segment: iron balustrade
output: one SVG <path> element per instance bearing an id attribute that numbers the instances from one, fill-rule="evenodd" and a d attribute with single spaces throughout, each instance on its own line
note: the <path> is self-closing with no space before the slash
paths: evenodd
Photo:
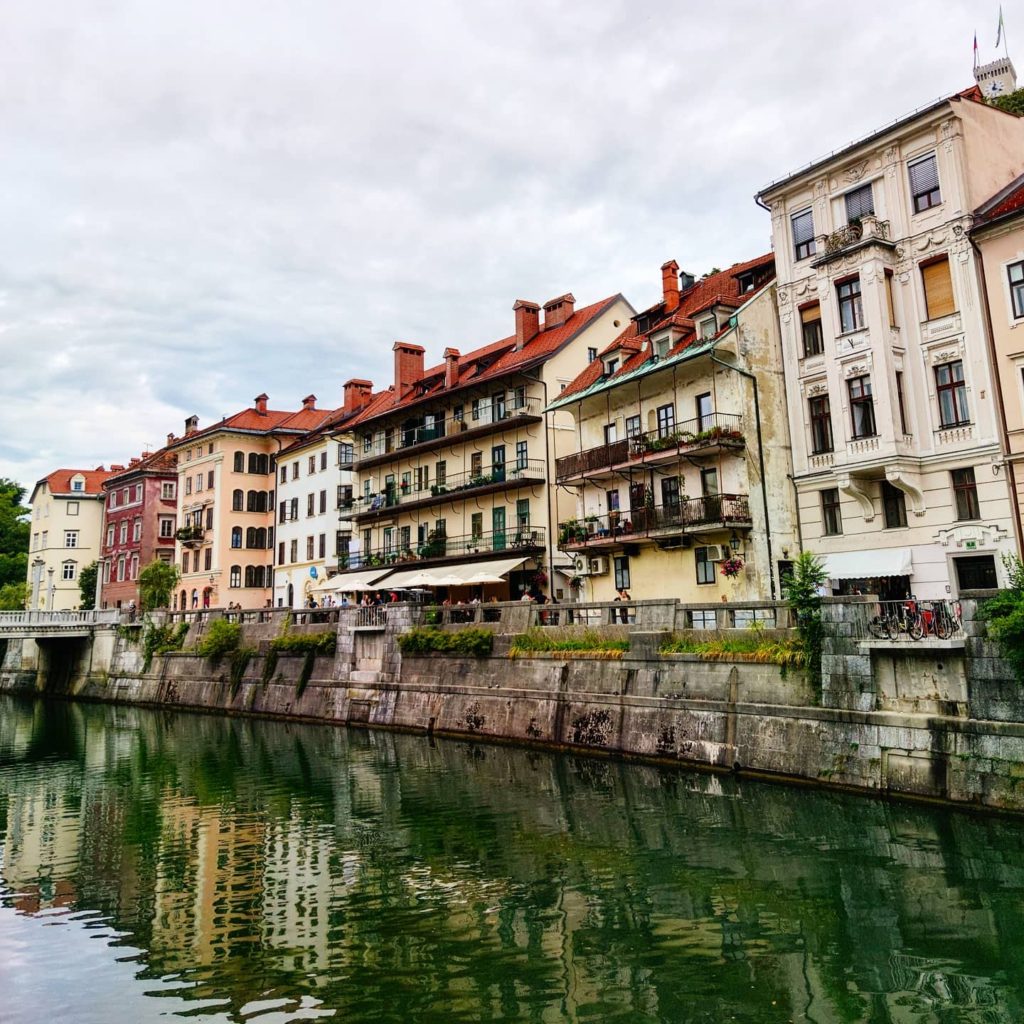
<path id="1" fill-rule="evenodd" d="M 363 514 L 422 503 L 429 504 L 438 499 L 459 495 L 504 483 L 516 484 L 530 480 L 544 482 L 544 464 L 542 460 L 526 460 L 522 462 L 513 461 L 490 466 L 477 472 L 469 472 L 447 475 L 444 484 L 435 482 L 425 489 L 415 489 L 411 483 L 407 488 L 400 483 L 394 484 L 377 493 L 343 500 L 338 507 L 340 513 L 346 518 L 358 517 Z"/>
<path id="2" fill-rule="evenodd" d="M 646 460 L 653 454 L 689 454 L 711 448 L 718 450 L 722 447 L 740 449 L 745 446 L 745 437 L 742 432 L 742 419 L 740 415 L 714 412 L 675 425 L 670 429 L 634 433 L 625 439 L 600 445 L 556 460 L 556 478 L 560 480 L 603 471 L 635 461 Z"/>
<path id="3" fill-rule="evenodd" d="M 964 638 L 960 602 L 942 599 L 930 600 L 919 600 L 911 598 L 897 601 L 879 601 L 875 605 L 867 604 L 861 622 L 859 638 L 914 641 L 938 639 L 942 640 Z"/>
<path id="4" fill-rule="evenodd" d="M 752 525 L 748 496 L 739 494 L 715 494 L 697 498 L 687 498 L 666 506 L 654 506 L 587 516 L 583 520 L 572 519 L 559 523 L 559 549 L 570 549 L 626 541 L 671 530 L 705 529 L 711 526 L 736 527 L 748 527 Z"/>

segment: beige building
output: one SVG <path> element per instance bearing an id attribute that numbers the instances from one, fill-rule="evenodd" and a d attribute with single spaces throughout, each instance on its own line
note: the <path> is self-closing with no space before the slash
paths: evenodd
<path id="1" fill-rule="evenodd" d="M 991 332 L 993 361 L 996 371 L 996 381 L 1002 412 L 1000 424 L 1005 455 L 1004 471 L 1007 477 L 1017 529 L 1018 554 L 1022 553 L 1024 497 L 1024 175 L 1016 178 L 976 210 L 971 238 L 979 256 Z"/>
<path id="2" fill-rule="evenodd" d="M 985 317 L 976 256 L 968 237 L 972 211 L 1024 168 L 1024 121 L 988 105 L 976 88 L 931 105 L 760 191 L 758 201 L 771 211 L 794 468 L 804 546 L 823 556 L 836 590 L 874 589 L 888 597 L 942 598 L 966 588 L 1002 583 L 1001 553 L 1015 550 L 1013 517 L 1001 452 L 998 401 L 987 349 Z"/>
<path id="3" fill-rule="evenodd" d="M 59 469 L 37 482 L 30 498 L 32 527 L 28 568 L 29 608 L 40 610 L 69 610 L 79 608 L 82 600 L 79 584 L 79 575 L 82 569 L 99 559 L 103 513 L 103 483 L 112 474 L 102 467 L 93 470 Z"/>
<path id="4" fill-rule="evenodd" d="M 672 597 L 691 602 L 773 598 L 781 595 L 780 578 L 797 549 L 793 492 L 788 480 L 789 451 L 784 380 L 780 361 L 771 254 L 695 281 L 672 261 L 662 267 L 663 300 L 640 314 L 562 393 L 550 408 L 572 413 L 576 423 L 577 450 L 556 460 L 556 484 L 577 494 L 573 515 L 559 523 L 557 546 L 575 559 L 574 589 L 580 599 L 608 601 L 624 587 L 634 599 Z"/>
<path id="5" fill-rule="evenodd" d="M 182 576 L 173 605 L 178 608 L 216 607 L 236 602 L 247 608 L 266 606 L 273 592 L 273 563 L 275 512 L 276 507 L 274 457 L 287 444 L 321 424 L 330 412 L 316 409 L 314 396 L 307 396 L 298 412 L 270 411 L 266 394 L 257 397 L 252 408 L 243 410 L 210 427 L 200 429 L 197 416 L 187 418 L 183 437 L 168 437 L 168 450 L 178 457 L 176 558 Z"/>
<path id="6" fill-rule="evenodd" d="M 572 509 L 572 496 L 551 486 L 555 458 L 572 450 L 576 438 L 571 415 L 561 411 L 545 417 L 544 408 L 628 322 L 634 309 L 618 294 L 578 310 L 573 295 L 563 295 L 541 306 L 520 299 L 515 305 L 515 334 L 464 355 L 454 348 L 445 349 L 442 364 L 425 369 L 423 347 L 396 342 L 394 385 L 373 400 L 353 425 L 357 492 L 348 513 L 354 525 L 350 552 L 339 561 L 345 575 L 338 582 L 380 582 L 383 588 L 432 584 L 421 579 L 424 572 L 448 580 L 457 596 L 514 597 L 533 587 L 565 591 L 571 562 L 556 551 L 550 526 Z"/>

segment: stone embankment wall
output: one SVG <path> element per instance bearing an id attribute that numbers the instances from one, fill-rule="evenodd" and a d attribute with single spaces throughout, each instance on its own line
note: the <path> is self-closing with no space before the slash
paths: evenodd
<path id="1" fill-rule="evenodd" d="M 557 611 L 559 630 L 593 628 L 630 637 L 631 649 L 623 654 L 543 654 L 510 658 L 509 639 L 530 626 L 555 625 L 553 612 L 515 606 L 444 610 L 441 628 L 460 629 L 469 621 L 496 632 L 495 653 L 489 658 L 401 657 L 395 638 L 430 612 L 405 605 L 301 615 L 294 631 L 337 630 L 337 654 L 316 659 L 308 683 L 300 685 L 303 657 L 281 656 L 264 681 L 266 645 L 281 629 L 278 612 L 242 615 L 246 643 L 260 649 L 233 683 L 228 662 L 216 666 L 188 652 L 157 657 L 146 672 L 139 643 L 120 636 L 107 671 L 90 671 L 84 656 L 67 692 L 79 698 L 280 716 L 566 747 L 675 761 L 686 765 L 740 770 L 810 782 L 1024 812 L 1024 692 L 983 632 L 975 600 L 963 600 L 964 635 L 949 640 L 895 641 L 867 639 L 866 623 L 877 607 L 872 597 L 828 601 L 821 688 L 803 672 L 743 661 L 706 661 L 691 655 L 661 655 L 658 646 L 672 631 L 688 628 L 703 609 L 653 602 L 632 605 L 625 625 L 623 606 L 597 606 Z M 39 690 L 45 682 L 32 664 L 31 641 L 8 640 L 0 671 L 0 689 Z M 765 604 L 741 607 L 710 606 L 725 632 L 767 615 L 769 625 L 786 626 L 786 609 Z M 188 642 L 195 642 L 209 618 L 195 615 Z"/>

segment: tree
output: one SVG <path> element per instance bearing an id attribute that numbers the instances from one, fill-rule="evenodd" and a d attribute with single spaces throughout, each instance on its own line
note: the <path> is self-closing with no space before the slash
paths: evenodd
<path id="1" fill-rule="evenodd" d="M 29 541 L 30 537 L 29 509 L 22 504 L 26 490 L 11 479 L 0 478 L 0 586 L 10 583 L 21 583 L 27 579 Z"/>
<path id="2" fill-rule="evenodd" d="M 1015 91 L 1002 96 L 995 97 L 988 99 L 988 103 L 1004 111 L 1019 115 L 1024 114 L 1024 89 L 1019 89 Z"/>
<path id="3" fill-rule="evenodd" d="M 13 582 L 0 585 L 0 611 L 9 611 L 24 610 L 28 598 L 28 585 L 24 582 Z"/>
<path id="4" fill-rule="evenodd" d="M 177 566 L 173 563 L 156 559 L 141 571 L 139 577 L 140 599 L 142 610 L 149 610 L 164 607 L 169 607 L 172 594 L 180 578 Z"/>
<path id="5" fill-rule="evenodd" d="M 804 649 L 805 664 L 814 683 L 820 685 L 821 673 L 821 657 L 823 633 L 821 618 L 821 590 L 827 578 L 826 570 L 820 559 L 811 551 L 802 551 L 793 562 L 792 571 L 784 588 L 784 596 L 793 608 L 796 619 L 796 628 Z"/>
<path id="6" fill-rule="evenodd" d="M 80 606 L 83 610 L 94 609 L 99 567 L 95 560 L 82 568 L 79 574 Z"/>

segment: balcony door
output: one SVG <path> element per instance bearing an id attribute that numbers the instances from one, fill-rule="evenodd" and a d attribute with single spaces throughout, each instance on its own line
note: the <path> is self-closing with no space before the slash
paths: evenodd
<path id="1" fill-rule="evenodd" d="M 492 550 L 498 551 L 506 548 L 506 511 L 504 507 L 495 507 L 492 511 Z"/>
<path id="2" fill-rule="evenodd" d="M 699 431 L 708 430 L 713 424 L 713 416 L 712 397 L 710 393 L 705 393 L 697 396 L 695 400 Z"/>
<path id="3" fill-rule="evenodd" d="M 506 476 L 505 461 L 506 450 L 504 445 L 493 446 L 491 452 L 491 474 L 493 482 L 501 482 L 505 480 Z"/>

